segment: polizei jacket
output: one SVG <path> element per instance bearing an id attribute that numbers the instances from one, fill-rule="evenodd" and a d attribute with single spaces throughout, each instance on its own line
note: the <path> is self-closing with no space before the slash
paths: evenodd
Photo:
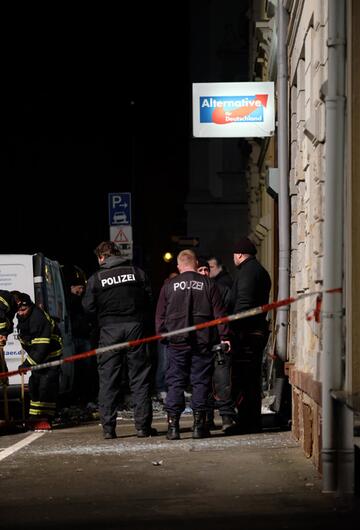
<path id="1" fill-rule="evenodd" d="M 123 258 L 116 256 L 109 256 L 101 266 L 99 271 L 91 276 L 88 281 L 86 289 L 82 302 L 85 312 L 92 316 L 96 316 L 100 325 L 121 322 L 143 322 L 147 316 L 151 309 L 152 295 L 150 284 L 145 272 L 141 269 L 130 264 L 124 263 Z"/>
<path id="2" fill-rule="evenodd" d="M 186 271 L 165 283 L 160 292 L 156 310 L 156 333 L 162 333 L 176 330 L 225 316 L 226 312 L 223 306 L 220 293 L 215 283 L 209 278 L 194 271 Z M 218 331 L 213 327 L 205 328 L 197 331 L 171 337 L 167 340 L 172 344 L 194 344 L 211 347 L 218 339 L 219 334 L 221 340 L 228 340 L 229 336 L 228 324 L 217 325 Z"/>

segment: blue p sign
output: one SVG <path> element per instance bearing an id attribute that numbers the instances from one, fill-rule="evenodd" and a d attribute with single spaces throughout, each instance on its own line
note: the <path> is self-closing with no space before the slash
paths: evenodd
<path id="1" fill-rule="evenodd" d="M 122 193 L 109 193 L 109 226 L 124 225 L 131 225 L 131 194 L 128 192 L 124 192 Z"/>

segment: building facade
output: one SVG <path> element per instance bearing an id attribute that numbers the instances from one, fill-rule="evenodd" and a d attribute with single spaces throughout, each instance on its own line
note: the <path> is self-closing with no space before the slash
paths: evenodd
<path id="1" fill-rule="evenodd" d="M 358 266 L 360 245 L 357 233 L 360 219 L 359 198 L 359 130 L 358 119 L 359 77 L 357 73 L 359 38 L 356 28 L 360 13 L 359 4 L 350 0 L 279 0 L 279 2 L 262 1 L 254 2 L 251 38 L 253 54 L 251 59 L 252 77 L 273 80 L 277 87 L 278 110 L 282 99 L 286 98 L 287 117 L 279 114 L 275 151 L 263 141 L 257 152 L 264 151 L 265 168 L 255 150 L 254 168 L 248 173 L 251 227 L 263 225 L 264 215 L 275 232 L 288 231 L 288 276 L 289 294 L 298 300 L 289 306 L 287 326 L 286 369 L 292 393 L 292 430 L 295 437 L 300 441 L 305 453 L 324 475 L 324 490 L 352 490 L 354 479 L 353 413 L 360 390 L 360 335 L 358 330 L 359 306 L 357 295 L 359 284 Z M 258 205 L 266 204 L 266 187 L 260 182 L 273 163 L 273 168 L 279 168 L 279 179 L 285 179 L 288 191 L 283 201 L 289 209 L 289 227 L 281 226 L 281 212 L 275 207 L 272 211 L 252 206 L 254 196 Z M 285 129 L 286 149 L 286 171 L 279 147 L 281 126 Z M 311 294 L 339 287 L 343 292 L 325 293 L 320 297 Z M 274 235 L 275 253 L 280 251 L 279 239 Z M 266 248 L 265 254 L 271 262 L 273 257 Z M 285 64 L 280 63 L 282 50 L 285 57 Z"/>

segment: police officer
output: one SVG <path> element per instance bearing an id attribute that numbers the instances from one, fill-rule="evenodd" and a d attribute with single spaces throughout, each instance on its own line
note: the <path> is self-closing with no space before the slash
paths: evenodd
<path id="1" fill-rule="evenodd" d="M 210 392 L 213 363 L 212 347 L 216 342 L 219 333 L 221 341 L 229 343 L 228 338 L 228 327 L 225 323 L 217 326 L 219 330 L 209 327 L 200 330 L 173 336 L 168 339 L 168 365 L 166 376 L 168 391 L 166 402 L 166 408 L 168 415 L 168 426 L 167 439 L 175 440 L 180 438 L 179 422 L 181 414 L 185 408 L 185 399 L 184 392 L 189 382 L 192 387 L 192 406 L 194 417 L 192 438 L 206 438 L 210 433 L 206 423 L 207 400 Z M 210 279 L 197 273 L 198 263 L 195 253 L 191 250 L 182 250 L 177 257 L 177 265 L 180 274 L 163 285 L 159 297 L 156 310 L 156 329 L 157 333 L 169 332 L 225 316 L 225 313 L 218 288 Z"/>
<path id="2" fill-rule="evenodd" d="M 17 329 L 20 342 L 27 355 L 24 362 L 18 367 L 19 369 L 37 366 L 46 362 L 60 360 L 62 353 L 62 340 L 59 328 L 53 319 L 43 310 L 35 305 L 27 293 L 14 292 L 17 305 Z M 30 407 L 29 413 L 30 428 L 37 430 L 51 430 L 51 422 L 56 412 L 56 407 L 59 389 L 59 366 L 55 366 L 32 371 L 29 381 Z"/>
<path id="3" fill-rule="evenodd" d="M 99 330 L 99 346 L 103 347 L 118 343 L 139 339 L 143 337 L 146 320 L 150 314 L 152 298 L 152 294 L 149 281 L 143 270 L 132 265 L 121 257 L 120 251 L 112 241 L 103 241 L 95 250 L 100 270 L 89 278 L 82 302 L 85 311 L 91 316 L 97 315 Z M 98 357 L 99 389 L 99 409 L 104 438 L 109 439 L 116 438 L 116 426 L 117 410 L 120 394 L 122 367 L 127 360 L 129 382 L 134 404 L 134 419 L 138 437 L 146 437 L 156 434 L 156 430 L 151 428 L 152 416 L 151 387 L 151 365 L 148 353 L 144 343 L 126 350 L 116 350 L 104 353 Z"/>

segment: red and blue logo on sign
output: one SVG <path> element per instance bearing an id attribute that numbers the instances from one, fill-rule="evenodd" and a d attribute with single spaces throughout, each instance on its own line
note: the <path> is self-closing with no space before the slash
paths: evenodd
<path id="1" fill-rule="evenodd" d="M 267 106 L 268 94 L 260 94 L 252 96 L 222 96 L 200 97 L 200 123 L 228 124 L 230 123 L 245 122 L 249 123 L 254 122 L 264 122 L 264 110 Z"/>

